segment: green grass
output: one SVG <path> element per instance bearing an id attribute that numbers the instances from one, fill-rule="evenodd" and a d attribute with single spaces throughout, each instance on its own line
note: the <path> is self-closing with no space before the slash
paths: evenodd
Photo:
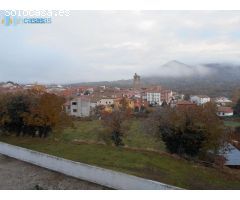
<path id="1" fill-rule="evenodd" d="M 234 174 L 230 173 L 229 171 L 225 172 L 212 168 L 205 167 L 177 158 L 170 156 L 164 153 L 157 153 L 145 151 L 124 149 L 125 148 L 119 148 L 112 146 L 92 144 L 75 144 L 62 140 L 57 141 L 52 138 L 44 139 L 25 137 L 5 136 L 1 136 L 0 140 L 12 144 L 20 146 L 42 152 L 72 160 L 107 168 L 159 181 L 169 184 L 188 189 L 240 189 L 240 176 L 238 171 L 236 174 L 235 170 L 231 170 Z"/>
<path id="2" fill-rule="evenodd" d="M 165 153 L 165 147 L 162 141 L 157 141 L 151 134 L 146 134 L 143 130 L 142 124 L 140 120 L 133 119 L 129 121 L 129 128 L 125 131 L 124 141 L 125 145 L 131 148 L 118 148 L 110 145 L 90 144 L 85 144 L 80 142 L 80 144 L 73 143 L 74 140 L 89 142 L 103 142 L 103 138 L 102 135 L 105 130 L 101 122 L 97 120 L 93 121 L 74 121 L 74 128 L 63 129 L 61 134 L 55 134 L 51 137 L 46 139 L 33 138 L 27 137 L 1 136 L 0 140 L 9 143 L 38 151 L 72 160 L 90 164 L 115 170 L 163 182 L 169 184 L 188 189 L 240 189 L 240 174 L 236 175 L 232 175 L 228 173 L 224 173 L 216 169 L 204 167 L 181 159 L 170 156 Z M 146 150 L 153 150 L 157 150 L 159 153 Z"/>
<path id="3" fill-rule="evenodd" d="M 240 122 L 236 121 L 224 121 L 224 125 L 230 127 L 234 128 L 240 126 Z"/>
<path id="4" fill-rule="evenodd" d="M 94 121 L 75 121 L 74 124 L 74 128 L 68 128 L 64 130 L 63 131 L 60 136 L 64 141 L 73 141 L 74 139 L 83 140 L 90 141 L 88 140 L 95 141 L 99 141 L 100 136 L 99 136 L 102 132 L 103 128 L 100 121 L 96 120 Z"/>
<path id="5" fill-rule="evenodd" d="M 144 132 L 143 129 L 141 121 L 137 120 L 133 120 L 130 122 L 130 126 L 129 129 L 126 133 L 126 135 L 124 138 L 124 144 L 130 147 L 140 148 L 145 149 L 152 149 L 156 150 L 165 151 L 165 146 L 163 142 L 158 140 L 151 135 Z"/>
<path id="6" fill-rule="evenodd" d="M 65 129 L 59 137 L 62 140 L 69 142 L 74 140 L 89 141 L 99 142 L 103 142 L 103 137 L 101 136 L 104 132 L 104 128 L 100 120 L 95 120 L 93 121 L 75 121 L 74 124 L 74 128 L 69 128 Z M 159 141 L 156 140 L 152 135 L 144 133 L 143 129 L 142 131 L 141 121 L 133 119 L 134 120 L 130 120 L 129 125 L 129 129 L 126 130 L 125 135 L 123 139 L 126 146 L 134 148 L 140 148 L 158 150 L 163 151 L 165 150 L 165 146 L 163 142 Z"/>

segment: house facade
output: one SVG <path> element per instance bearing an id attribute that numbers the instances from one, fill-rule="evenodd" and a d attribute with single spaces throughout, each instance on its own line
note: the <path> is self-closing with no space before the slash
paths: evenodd
<path id="1" fill-rule="evenodd" d="M 160 92 L 156 92 L 152 91 L 153 92 L 147 92 L 146 95 L 146 99 L 149 104 L 154 105 L 161 105 L 162 101 L 161 103 L 161 94 Z"/>
<path id="2" fill-rule="evenodd" d="M 190 101 L 197 104 L 198 105 L 202 105 L 208 102 L 210 102 L 210 97 L 209 97 L 205 95 L 195 95 L 190 97 Z"/>
<path id="3" fill-rule="evenodd" d="M 167 103 L 171 103 L 170 102 L 173 98 L 173 94 L 172 90 L 162 90 L 161 93 L 161 102 L 166 101 Z"/>
<path id="4" fill-rule="evenodd" d="M 233 109 L 230 107 L 226 107 L 220 106 L 218 107 L 217 108 L 217 115 L 220 117 L 226 117 L 233 116 Z"/>
<path id="5" fill-rule="evenodd" d="M 225 97 L 218 97 L 214 99 L 214 101 L 217 105 L 224 106 L 230 105 L 232 102 L 231 100 Z"/>
<path id="6" fill-rule="evenodd" d="M 176 108 L 179 109 L 192 109 L 198 106 L 194 103 L 190 101 L 182 100 L 180 101 L 178 101 L 175 105 Z"/>
<path id="7" fill-rule="evenodd" d="M 116 99 L 112 98 L 101 98 L 103 99 L 99 99 L 97 102 L 97 106 L 101 105 L 104 106 L 109 106 L 114 104 L 114 100 Z"/>
<path id="8" fill-rule="evenodd" d="M 82 117 L 86 117 L 90 116 L 90 111 L 91 111 L 90 107 L 91 109 L 90 99 L 85 97 L 79 97 L 77 98 L 76 98 L 70 101 L 70 109 L 69 113 L 71 116 Z"/>

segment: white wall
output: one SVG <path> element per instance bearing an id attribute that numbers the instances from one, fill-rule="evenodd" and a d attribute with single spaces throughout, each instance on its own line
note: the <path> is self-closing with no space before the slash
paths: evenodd
<path id="1" fill-rule="evenodd" d="M 232 113 L 218 112 L 217 111 L 217 115 L 221 117 L 233 116 L 233 111 Z"/>
<path id="2" fill-rule="evenodd" d="M 55 171 L 77 178 L 94 183 L 116 189 L 126 189 L 130 190 L 137 189 L 147 189 L 151 190 L 156 189 L 160 190 L 173 189 L 179 189 L 179 188 L 168 185 L 158 182 L 133 176 L 118 172 L 77 162 L 72 161 L 42 153 L 30 150 L 23 148 L 0 142 L 0 153 L 17 159 L 49 169 Z"/>
<path id="3" fill-rule="evenodd" d="M 210 102 L 210 98 L 208 97 L 204 97 L 204 98 L 196 96 L 191 96 L 190 98 L 191 102 L 196 103 L 198 105 L 202 105 L 208 102 Z"/>
<path id="4" fill-rule="evenodd" d="M 161 103 L 161 94 L 160 93 L 152 92 L 147 92 L 147 99 L 148 103 L 153 104 L 157 103 L 159 106 Z"/>
<path id="5" fill-rule="evenodd" d="M 97 100 L 97 105 L 104 105 L 102 106 L 113 105 L 114 103 L 114 99 L 102 99 L 98 101 Z"/>
<path id="6" fill-rule="evenodd" d="M 75 98 L 77 99 L 73 99 L 70 103 L 70 115 L 80 117 L 86 117 L 90 116 L 90 100 L 83 99 L 79 98 Z M 73 102 L 77 103 L 75 104 L 77 105 L 73 105 Z M 74 112 L 75 108 L 77 111 L 78 112 Z"/>

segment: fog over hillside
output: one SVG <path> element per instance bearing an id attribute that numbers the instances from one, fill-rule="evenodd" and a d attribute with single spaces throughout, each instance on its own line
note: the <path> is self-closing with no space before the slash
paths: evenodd
<path id="1" fill-rule="evenodd" d="M 201 76 L 208 75 L 212 73 L 212 71 L 209 67 L 202 65 L 197 65 L 193 66 L 185 64 L 181 62 L 174 60 L 173 61 L 169 61 L 169 62 L 163 65 L 158 67 L 154 67 L 153 71 L 151 74 L 151 69 L 149 69 L 150 71 L 148 76 L 157 76 L 155 75 L 162 77 L 182 77 Z"/>
<path id="2" fill-rule="evenodd" d="M 156 75 L 148 76 L 143 76 L 142 80 L 146 85 L 151 84 L 162 84 L 180 92 L 194 94 L 207 94 L 213 96 L 225 95 L 226 96 L 231 96 L 233 91 L 240 86 L 240 65 L 233 64 L 213 63 L 197 65 L 193 66 L 184 64 L 180 62 L 176 61 L 172 61 L 159 67 L 159 71 Z"/>
<path id="3" fill-rule="evenodd" d="M 212 63 L 195 65 L 191 65 L 185 64 L 179 61 L 174 60 L 168 62 L 165 64 L 155 68 L 149 68 L 149 75 L 140 74 L 141 78 L 141 83 L 143 87 L 150 85 L 162 85 L 170 88 L 179 92 L 185 93 L 196 94 L 207 94 L 213 97 L 221 95 L 231 96 L 233 91 L 240 86 L 240 65 L 235 64 L 223 63 Z M 132 79 L 125 80 L 108 81 L 96 82 L 92 82 L 78 83 L 75 85 L 108 85 L 126 87 L 132 86 Z"/>

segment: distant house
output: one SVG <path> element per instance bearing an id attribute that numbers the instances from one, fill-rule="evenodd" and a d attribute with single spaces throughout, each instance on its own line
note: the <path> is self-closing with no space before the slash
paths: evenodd
<path id="1" fill-rule="evenodd" d="M 161 102 L 166 101 L 167 103 L 171 103 L 170 102 L 173 98 L 173 94 L 172 90 L 161 90 Z"/>
<path id="2" fill-rule="evenodd" d="M 161 86 L 150 86 L 152 87 L 144 88 L 143 89 L 142 95 L 141 95 L 143 99 L 147 100 L 147 102 L 151 105 L 162 105 L 163 102 L 171 103 L 170 102 L 173 98 L 173 94 L 172 90 L 165 89 Z"/>
<path id="3" fill-rule="evenodd" d="M 146 95 L 146 99 L 149 104 L 154 105 L 161 105 L 161 94 L 162 93 L 158 92 L 150 91 L 152 92 L 147 92 Z"/>
<path id="4" fill-rule="evenodd" d="M 70 101 L 70 110 L 69 114 L 72 116 L 81 117 L 86 117 L 90 116 L 90 108 L 91 104 L 90 103 L 90 99 L 86 97 L 77 97 L 79 98 L 74 98 L 74 99 Z"/>
<path id="5" fill-rule="evenodd" d="M 210 102 L 210 97 L 209 97 L 205 95 L 194 95 L 190 97 L 190 101 L 197 104 L 198 105 L 202 105 L 208 102 Z"/>
<path id="6" fill-rule="evenodd" d="M 178 101 L 176 104 L 176 108 L 180 109 L 184 108 L 183 109 L 187 108 L 191 108 L 189 109 L 196 107 L 197 105 L 197 104 L 190 101 L 181 100 L 183 101 Z"/>
<path id="7" fill-rule="evenodd" d="M 226 107 L 220 106 L 218 107 L 217 108 L 217 115 L 221 117 L 224 117 L 233 116 L 233 109 L 230 107 Z"/>
<path id="8" fill-rule="evenodd" d="M 225 97 L 218 97 L 214 99 L 214 102 L 218 105 L 224 106 L 232 103 L 233 102 L 229 99 Z"/>
<path id="9" fill-rule="evenodd" d="M 15 85 L 13 82 L 6 82 L 8 83 L 4 83 L 0 86 L 4 88 L 9 88 L 16 87 L 16 83 Z"/>
<path id="10" fill-rule="evenodd" d="M 100 97 L 90 96 L 90 104 L 91 108 L 95 108 L 97 106 L 97 102 L 102 99 Z"/>
<path id="11" fill-rule="evenodd" d="M 113 105 L 114 104 L 114 100 L 116 99 L 112 98 L 101 98 L 103 99 L 99 99 L 97 102 L 97 106 L 101 105 L 106 106 Z"/>

